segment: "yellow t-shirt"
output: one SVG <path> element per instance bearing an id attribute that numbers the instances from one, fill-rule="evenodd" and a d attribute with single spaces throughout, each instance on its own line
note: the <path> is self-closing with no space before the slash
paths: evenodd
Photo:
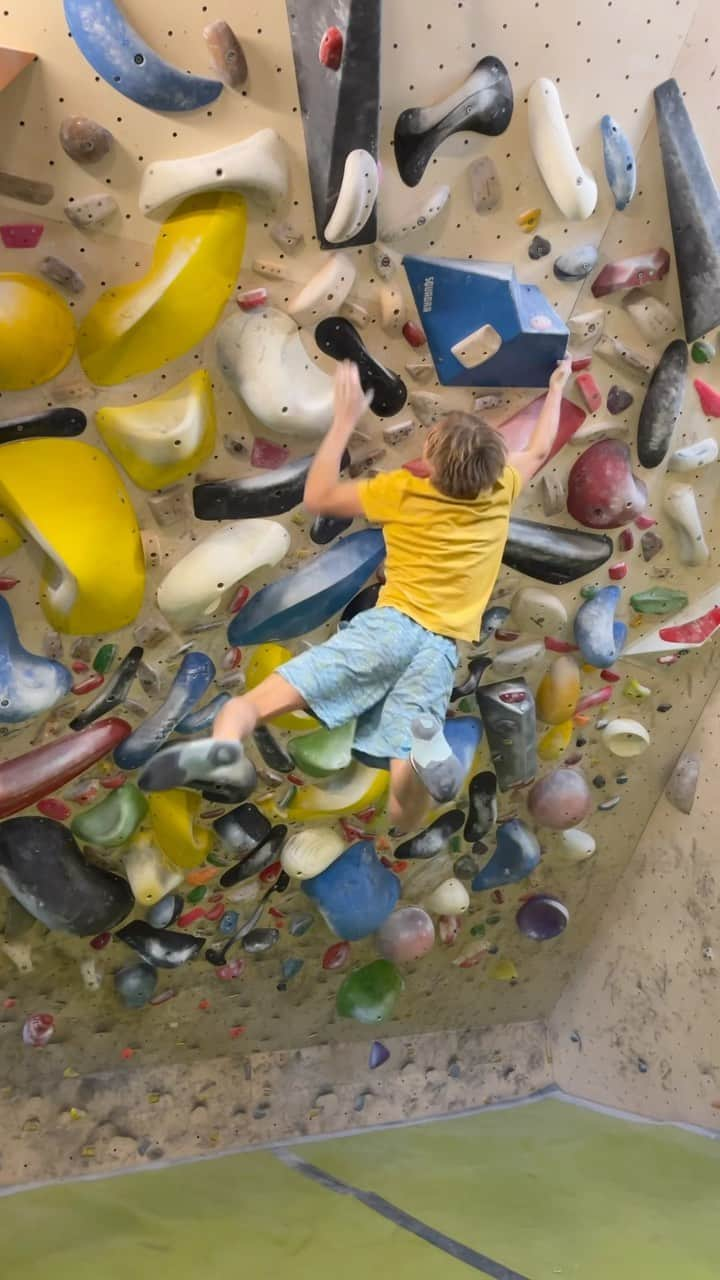
<path id="1" fill-rule="evenodd" d="M 360 498 L 367 521 L 382 524 L 386 547 L 385 582 L 378 597 L 378 606 L 393 606 L 429 630 L 445 636 L 470 641 L 478 640 L 481 617 L 494 588 L 507 538 L 510 509 L 521 488 L 521 477 L 515 468 L 508 464 L 494 488 L 474 500 L 456 499 L 444 495 L 426 478 L 417 477 L 406 470 L 397 470 L 359 482 Z"/>

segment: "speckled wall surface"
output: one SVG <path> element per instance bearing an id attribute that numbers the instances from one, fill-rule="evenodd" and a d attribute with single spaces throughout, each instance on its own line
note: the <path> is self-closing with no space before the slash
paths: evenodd
<path id="1" fill-rule="evenodd" d="M 666 0 L 644 7 L 582 2 L 571 13 L 552 0 L 431 5 L 387 0 L 383 23 L 381 212 L 392 221 L 441 182 L 451 185 L 450 203 L 436 220 L 396 244 L 399 251 L 512 262 L 522 282 L 537 284 L 564 318 L 597 305 L 586 285 L 557 281 L 551 267 L 557 253 L 590 242 L 599 248 L 600 262 L 660 246 L 673 250 L 652 103 L 653 86 L 676 75 L 711 163 L 720 169 L 715 69 L 719 37 L 710 4 Z M 97 77 L 71 42 L 58 0 L 10 1 L 0 13 L 0 42 L 34 50 L 40 58 L 0 95 L 3 170 L 52 183 L 56 194 L 45 208 L 0 201 L 1 223 L 42 222 L 44 233 L 37 249 L 0 249 L 1 270 L 35 272 L 43 256 L 54 253 L 83 274 L 87 288 L 69 304 L 81 319 L 104 289 L 136 278 L 147 268 L 159 223 L 138 212 L 139 183 L 146 164 L 213 150 L 271 126 L 288 144 L 292 175 L 286 216 L 305 237 L 297 251 L 285 254 L 269 236 L 270 219 L 248 201 L 248 231 L 238 290 L 267 286 L 272 304 L 281 308 L 324 261 L 316 245 L 286 11 L 282 0 L 246 6 L 237 18 L 189 0 L 149 8 L 131 0 L 121 6 L 150 44 L 179 66 L 206 71 L 203 25 L 218 16 L 232 20 L 247 54 L 250 80 L 241 92 L 226 91 L 208 109 L 174 115 L 151 112 L 122 97 Z M 670 666 L 620 660 L 611 703 L 599 713 L 638 718 L 650 733 L 651 749 L 635 760 L 620 762 L 601 744 L 594 712 L 574 729 L 581 770 L 595 782 L 594 810 L 586 824 L 598 849 L 587 861 L 570 861 L 553 832 L 538 829 L 544 858 L 530 880 L 495 894 L 474 894 L 457 942 L 406 968 L 406 988 L 386 1029 L 389 1037 L 547 1019 L 573 974 L 653 812 L 670 769 L 714 689 L 720 662 L 712 642 Z M 32 972 L 19 972 L 7 947 L 0 946 L 0 1044 L 6 1099 L 26 1090 L 36 1069 L 44 1093 L 67 1072 L 101 1073 L 178 1064 L 202 1075 L 202 1060 L 373 1039 L 367 1028 L 335 1016 L 334 997 L 342 976 L 322 971 L 321 957 L 333 938 L 319 916 L 304 938 L 282 936 L 275 951 L 247 962 L 240 977 L 224 983 L 202 959 L 159 982 L 175 999 L 137 1012 L 121 1007 L 111 977 L 131 955 L 119 941 L 95 955 L 86 941 L 35 928 L 21 939 L 20 961 L 32 950 Z M 202 466 L 203 479 L 249 475 L 252 437 L 272 435 L 253 420 L 219 373 L 212 333 L 200 347 L 161 370 L 108 389 L 87 381 L 76 356 L 60 376 L 40 388 L 0 394 L 2 418 L 74 403 L 89 416 L 84 440 L 98 444 L 93 415 L 100 407 L 144 401 L 202 366 L 210 372 L 218 414 L 217 448 Z M 460 84 L 478 58 L 490 52 L 505 61 L 514 85 L 516 113 L 501 138 L 457 134 L 437 151 L 416 194 L 403 187 L 395 170 L 390 140 L 400 110 L 437 101 Z M 629 595 L 652 585 L 683 587 L 692 601 L 716 582 L 716 466 L 690 475 L 711 553 L 705 566 L 683 567 L 664 510 L 665 468 L 643 473 L 663 549 L 648 563 L 641 556 L 637 529 L 632 550 L 620 551 L 588 581 L 608 585 L 607 565 L 627 561 L 620 616 L 630 623 L 630 639 L 653 623 L 633 615 Z M 598 179 L 598 210 L 585 223 L 564 221 L 539 176 L 528 144 L 527 92 L 538 75 L 555 79 L 578 154 Z M 473 391 L 415 384 L 404 368 L 415 356 L 403 337 L 381 326 L 379 285 L 370 248 L 349 251 L 358 271 L 351 299 L 369 312 L 362 339 L 379 359 L 405 376 L 409 390 L 438 393 L 441 409 L 473 406 Z M 182 486 L 182 518 L 170 527 L 158 527 L 144 492 L 127 482 L 149 553 L 142 622 L 156 620 L 155 591 L 170 567 L 213 527 L 191 519 L 191 479 Z M 159 682 L 156 694 L 133 690 L 129 720 L 135 725 L 166 693 L 187 639 L 211 656 L 223 678 L 227 599 L 213 628 L 190 636 L 173 632 L 145 655 Z M 638 152 L 639 192 L 625 213 L 616 213 L 604 176 L 599 121 L 607 111 L 620 121 Z M 38 561 L 26 546 L 0 562 L 0 574 L 20 580 L 7 594 L 26 647 L 41 652 L 48 628 L 38 606 Z M 91 168 L 78 166 L 61 151 L 56 137 L 62 117 L 83 111 L 111 129 L 117 141 L 107 158 Z M 359 468 L 387 470 L 420 453 L 424 430 L 412 408 L 396 416 L 413 419 L 413 431 L 398 447 L 383 443 L 381 422 L 368 415 L 353 451 Z M 535 891 L 556 895 L 570 911 L 570 925 L 560 938 L 540 945 L 522 936 L 514 923 L 521 897 Z M 251 590 L 305 562 L 316 550 L 308 540 L 310 519 L 299 509 L 279 519 L 291 535 L 291 551 L 275 570 L 260 570 L 247 580 Z M 635 403 L 614 422 L 631 445 L 646 381 L 594 358 L 592 368 L 604 397 L 613 383 L 631 391 Z M 473 210 L 467 168 L 482 154 L 493 156 L 503 189 L 500 207 L 483 216 Z M 8 760 L 62 730 L 81 702 L 76 695 L 46 722 L 5 733 L 1 755 Z M 66 202 L 109 191 L 120 209 L 100 231 L 80 232 L 62 216 Z M 647 344 L 616 294 L 604 299 L 607 331 L 656 361 L 665 343 Z M 23 1020 L 39 1010 L 53 1013 L 57 1029 L 41 1068 L 20 1039 Z M 714 434 L 689 384 L 673 447 Z M 538 232 L 552 244 L 552 255 L 533 262 L 517 217 L 535 205 L 543 210 Z M 503 569 L 493 602 L 504 604 L 532 580 Z M 517 514 L 544 523 L 539 478 L 522 497 Z M 509 391 L 489 417 L 500 422 L 536 393 Z M 585 443 L 567 446 L 546 469 L 563 480 Z M 649 290 L 679 313 L 674 265 L 663 282 Z M 581 580 L 552 590 L 572 618 L 580 602 Z M 501 796 L 500 817 L 527 816 L 523 791 Z M 285 919 L 307 909 L 307 898 L 293 886 L 280 903 Z M 282 961 L 294 957 L 305 963 L 286 990 L 278 990 Z M 114 642 L 124 655 L 134 641 L 132 627 L 92 640 Z M 376 953 L 371 938 L 353 946 L 352 965 L 372 960 Z M 410 318 L 416 318 L 403 272 L 393 278 Z M 543 653 L 526 675 L 535 689 L 552 654 Z M 273 280 L 252 269 L 257 259 L 274 261 L 282 278 Z M 332 370 L 307 328 L 302 338 L 320 367 Z M 650 690 L 639 703 L 623 691 L 630 676 Z M 285 788 L 271 780 L 265 792 L 270 813 Z M 585 671 L 583 695 L 601 687 L 599 672 Z M 88 771 L 97 794 L 110 765 Z M 449 874 L 451 861 L 441 859 L 429 888 Z M 678 839 L 697 824 L 694 815 L 678 822 Z M 91 959 L 96 965 L 85 986 L 79 965 Z M 201 919 L 193 931 L 210 936 L 216 925 Z M 428 881 L 414 893 L 407 882 L 406 898 L 422 901 Z M 292 457 L 306 451 L 300 442 L 286 439 Z M 367 832 L 387 830 L 382 811 Z M 508 643 L 490 641 L 487 652 L 498 655 Z M 311 636 L 315 643 L 331 631 L 335 621 Z M 71 639 L 64 637 L 62 656 L 69 663 Z M 574 526 L 565 511 L 551 523 Z M 718 381 L 712 364 L 701 376 Z M 616 808 L 596 808 L 618 796 Z M 610 421 L 602 407 L 595 422 Z"/>

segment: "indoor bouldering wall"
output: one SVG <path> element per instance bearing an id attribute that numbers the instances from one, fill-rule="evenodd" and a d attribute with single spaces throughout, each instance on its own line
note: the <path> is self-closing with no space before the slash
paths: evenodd
<path id="1" fill-rule="evenodd" d="M 2 1103 L 13 1148 L 12 1178 L 43 1176 L 49 1135 L 63 1133 L 51 1172 L 91 1170 L 113 1144 L 120 1155 L 206 1151 L 237 1141 L 407 1117 L 529 1092 L 553 1080 L 543 1027 L 579 965 L 720 673 L 714 641 L 718 379 L 715 361 L 717 196 L 695 148 L 693 126 L 713 170 L 720 167 L 714 71 L 718 51 L 710 4 L 671 0 L 641 9 L 581 2 L 570 19 L 556 2 L 418 4 L 270 2 L 223 15 L 191 0 L 145 9 L 135 0 L 26 0 L 0 13 L 1 44 L 36 60 L 1 54 L 0 291 L 0 806 Z M 226 787 L 161 790 L 152 757 L 162 743 L 202 737 L 222 699 L 258 681 L 282 656 L 323 640 L 382 569 L 379 532 L 314 522 L 300 504 L 307 461 L 330 421 L 334 360 L 356 357 L 376 398 L 350 445 L 349 474 L 368 476 L 418 459 L 427 427 L 450 408 L 477 409 L 521 445 L 567 333 L 576 370 L 565 395 L 559 449 L 521 497 L 483 635 L 463 652 L 448 734 L 465 763 L 464 791 L 435 820 L 436 853 L 388 839 L 385 772 L 351 759 L 348 735 L 327 739 L 307 717 L 285 718 L 250 747 L 255 774 Z M 670 227 L 666 172 L 676 221 L 693 227 L 702 287 Z M 136 1119 L 114 1113 L 103 1092 L 120 1076 Z M 219 1079 L 233 1080 L 233 1102 L 214 1112 L 209 1096 Z M 694 813 L 682 819 L 682 838 L 701 840 Z M 156 1138 L 163 1098 L 175 1119 Z M 497 829 L 488 794 L 498 784 Z"/>

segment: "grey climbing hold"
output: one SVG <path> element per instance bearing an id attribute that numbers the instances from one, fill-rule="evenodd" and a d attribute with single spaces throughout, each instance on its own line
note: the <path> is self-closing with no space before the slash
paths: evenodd
<path id="1" fill-rule="evenodd" d="M 668 344 L 663 353 L 650 381 L 639 416 L 637 442 L 638 458 L 644 468 L 655 468 L 663 461 L 668 451 L 674 430 L 682 408 L 688 362 L 688 350 L 685 342 L 678 339 Z"/>
<path id="2" fill-rule="evenodd" d="M 48 279 L 76 295 L 82 292 L 85 287 L 85 282 L 81 274 L 71 266 L 55 256 L 47 256 L 40 261 L 39 268 L 40 273 Z"/>
<path id="3" fill-rule="evenodd" d="M 584 279 L 597 265 L 598 255 L 597 249 L 592 245 L 586 244 L 560 255 L 554 262 L 553 268 L 556 278 L 562 281 L 571 281 Z"/>
<path id="4" fill-rule="evenodd" d="M 144 962 L 125 966 L 116 972 L 114 976 L 114 985 L 118 995 L 127 1008 L 137 1009 L 145 1006 L 154 994 L 157 986 L 158 978 L 157 972 L 151 965 Z"/>
<path id="5" fill-rule="evenodd" d="M 232 88 L 240 88 L 246 83 L 248 76 L 248 64 L 241 45 L 230 25 L 225 20 L 217 20 L 206 26 L 203 31 L 213 69 L 226 86 Z"/>
<path id="6" fill-rule="evenodd" d="M 76 115 L 65 117 L 61 122 L 59 134 L 61 144 L 68 157 L 82 164 L 98 162 L 107 155 L 114 141 L 112 133 L 102 125 L 85 116 Z"/>
<path id="7" fill-rule="evenodd" d="M 551 251 L 552 246 L 548 240 L 536 234 L 528 246 L 528 257 L 532 260 L 539 260 L 548 255 Z"/>
<path id="8" fill-rule="evenodd" d="M 694 803 L 699 776 L 700 760 L 697 755 L 690 753 L 681 755 L 665 788 L 665 794 L 670 803 L 683 814 L 690 814 Z"/>

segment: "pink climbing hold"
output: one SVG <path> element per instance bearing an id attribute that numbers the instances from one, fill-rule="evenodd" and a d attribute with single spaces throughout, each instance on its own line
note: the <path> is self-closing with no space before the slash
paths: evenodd
<path id="1" fill-rule="evenodd" d="M 586 781 L 582 774 L 571 768 L 560 767 L 536 781 L 529 791 L 527 802 L 530 815 L 539 825 L 558 830 L 564 830 L 579 825 L 588 815 L 592 808 L 592 798 Z"/>
<path id="2" fill-rule="evenodd" d="M 647 489 L 643 481 L 632 473 L 630 451 L 627 445 L 615 439 L 601 439 L 584 451 L 573 465 L 568 476 L 567 508 L 570 515 L 586 528 L 601 529 L 622 527 L 638 517 L 647 503 Z"/>
<path id="3" fill-rule="evenodd" d="M 63 822 L 68 820 L 71 814 L 71 808 L 61 800 L 53 797 L 47 797 L 39 801 L 36 806 L 38 810 L 44 817 Z"/>
<path id="4" fill-rule="evenodd" d="M 580 372 L 576 377 L 576 384 L 590 413 L 595 413 L 602 407 L 602 395 L 597 382 L 592 374 L 588 372 Z"/>
<path id="5" fill-rule="evenodd" d="M 252 466 L 269 470 L 279 469 L 287 460 L 288 450 L 286 446 L 277 444 L 261 437 L 255 437 L 250 460 Z"/>
<path id="6" fill-rule="evenodd" d="M 623 561 L 621 561 L 611 566 L 608 570 L 608 576 L 613 581 L 620 581 L 626 577 L 628 570 L 627 564 Z"/>
<path id="7" fill-rule="evenodd" d="M 407 321 L 402 328 L 402 333 L 409 345 L 414 348 L 420 348 L 427 344 L 427 338 L 422 328 L 417 324 L 411 321 Z"/>
<path id="8" fill-rule="evenodd" d="M 608 682 L 613 683 L 618 682 L 621 678 L 619 674 L 609 669 L 603 669 L 600 673 L 600 678 Z"/>
<path id="9" fill-rule="evenodd" d="M 44 1047 L 52 1037 L 55 1027 L 53 1015 L 46 1013 L 40 1013 L 29 1016 L 23 1025 L 22 1034 L 23 1042 L 27 1045 L 35 1047 Z"/>
<path id="10" fill-rule="evenodd" d="M 229 981 L 241 975 L 245 967 L 243 959 L 234 959 L 216 969 L 216 975 L 220 981 Z"/>
<path id="11" fill-rule="evenodd" d="M 178 917 L 176 923 L 179 928 L 187 928 L 201 919 L 205 919 L 205 912 L 203 908 L 198 906 L 191 909 Z"/>
<path id="12" fill-rule="evenodd" d="M 658 523 L 654 518 L 647 515 L 640 515 L 636 517 L 634 522 L 637 528 L 644 530 L 649 529 Z"/>
<path id="13" fill-rule="evenodd" d="M 450 946 L 454 945 L 460 934 L 462 923 L 461 917 L 455 915 L 439 916 L 438 923 L 438 936 L 441 943 L 446 946 Z"/>
<path id="14" fill-rule="evenodd" d="M 693 384 L 698 395 L 703 412 L 708 416 L 715 417 L 720 417 L 720 392 L 699 378 L 694 380 Z"/>
<path id="15" fill-rule="evenodd" d="M 265 305 L 268 300 L 268 291 L 263 286 L 240 293 L 236 298 L 237 305 L 244 311 L 248 312 Z"/>
<path id="16" fill-rule="evenodd" d="M 508 452 L 520 452 L 525 449 L 532 435 L 547 397 L 545 392 L 522 409 L 500 424 L 499 428 L 504 438 Z M 587 415 L 582 408 L 564 396 L 561 401 L 560 422 L 550 452 L 537 470 L 549 463 L 563 446 L 569 441 L 585 420 Z M 413 474 L 428 475 L 427 470 L 422 473 L 413 470 Z M 407 463 L 407 469 L 411 469 Z"/>
<path id="17" fill-rule="evenodd" d="M 624 291 L 635 287 L 639 287 L 662 280 L 669 270 L 670 262 L 670 255 L 665 249 L 659 248 L 653 251 L 646 252 L 608 263 L 603 267 L 591 286 L 592 296 L 599 298 L 620 290 Z"/>
<path id="18" fill-rule="evenodd" d="M 5 224 L 0 226 L 0 237 L 4 246 L 10 249 L 23 249 L 36 247 L 44 231 L 44 224 Z"/>
<path id="19" fill-rule="evenodd" d="M 612 686 L 605 686 L 586 695 L 579 700 L 575 709 L 575 714 L 581 713 L 586 710 L 605 703 L 612 697 L 613 691 Z M 620 677 L 613 677 L 614 681 Z"/>
<path id="20" fill-rule="evenodd" d="M 330 70 L 337 71 L 340 67 L 343 54 L 344 39 L 340 30 L 335 26 L 330 26 L 324 33 L 319 46 L 319 61 Z"/>

